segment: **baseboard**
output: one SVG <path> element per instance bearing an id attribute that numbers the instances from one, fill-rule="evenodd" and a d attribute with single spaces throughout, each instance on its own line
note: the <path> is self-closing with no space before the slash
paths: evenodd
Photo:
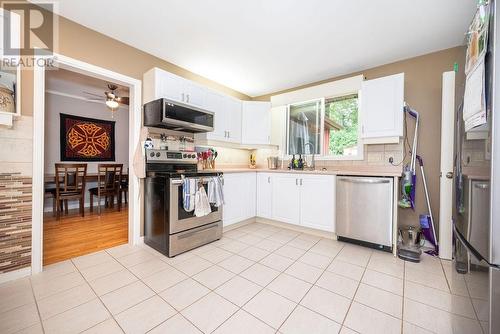
<path id="1" fill-rule="evenodd" d="M 28 267 L 17 270 L 0 274 L 0 284 L 3 283 L 17 279 L 29 276 L 31 275 L 31 267 Z"/>
<path id="2" fill-rule="evenodd" d="M 253 223 L 256 221 L 256 217 L 252 217 L 252 218 L 247 219 L 240 222 L 235 223 L 223 227 L 223 233 L 235 229 L 239 228 L 248 224 Z"/>
<path id="3" fill-rule="evenodd" d="M 285 223 L 278 221 L 265 218 L 257 217 L 255 219 L 256 222 L 270 225 L 295 231 L 309 234 L 324 238 L 336 240 L 337 238 L 336 233 L 332 232 L 323 231 L 312 228 L 306 227 Z"/>

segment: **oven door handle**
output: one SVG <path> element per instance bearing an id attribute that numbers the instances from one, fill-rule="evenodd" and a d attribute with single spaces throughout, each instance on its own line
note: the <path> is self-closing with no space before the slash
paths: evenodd
<path id="1" fill-rule="evenodd" d="M 171 185 L 181 185 L 183 182 L 183 180 L 181 179 L 171 179 L 170 181 Z M 204 182 L 200 182 L 203 184 L 208 184 L 209 181 L 202 181 Z M 222 182 L 223 184 L 223 181 Z"/>

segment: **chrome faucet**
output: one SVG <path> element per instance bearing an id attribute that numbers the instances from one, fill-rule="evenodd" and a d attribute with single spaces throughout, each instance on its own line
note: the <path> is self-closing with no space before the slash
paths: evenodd
<path id="1" fill-rule="evenodd" d="M 315 168 L 315 148 L 313 144 L 310 142 L 306 142 L 308 143 L 304 144 L 304 148 L 307 148 L 305 147 L 310 146 L 312 154 L 312 156 L 311 165 L 307 167 L 309 167 L 309 169 L 314 170 Z"/>

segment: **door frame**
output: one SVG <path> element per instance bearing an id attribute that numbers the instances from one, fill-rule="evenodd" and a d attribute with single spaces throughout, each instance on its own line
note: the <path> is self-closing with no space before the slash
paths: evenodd
<path id="1" fill-rule="evenodd" d="M 54 58 L 54 66 L 119 84 L 129 88 L 129 201 L 128 224 L 128 241 L 130 245 L 140 244 L 140 186 L 139 179 L 135 174 L 133 162 L 135 150 L 140 137 L 141 118 L 141 91 L 142 81 L 119 73 L 62 55 L 56 54 Z M 32 241 L 31 274 L 42 272 L 43 267 L 43 218 L 44 196 L 44 170 L 45 94 L 45 74 L 46 68 L 42 66 L 35 66 L 33 70 L 33 162 L 32 195 Z M 44 61 L 36 61 L 35 64 L 40 64 Z"/>
<path id="2" fill-rule="evenodd" d="M 443 72 L 442 79 L 442 99 L 441 132 L 440 181 L 440 197 L 439 220 L 439 233 L 438 237 L 439 251 L 439 258 L 447 260 L 452 260 L 452 220 L 453 198 L 453 187 L 454 177 L 450 179 L 446 174 L 453 173 L 454 155 L 455 107 L 455 71 Z"/>

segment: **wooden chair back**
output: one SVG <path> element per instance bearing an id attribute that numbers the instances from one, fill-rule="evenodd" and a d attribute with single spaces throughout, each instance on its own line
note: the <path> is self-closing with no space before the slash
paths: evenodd
<path id="1" fill-rule="evenodd" d="M 56 192 L 57 197 L 72 194 L 84 194 L 85 190 L 86 182 L 87 168 L 87 164 L 77 164 L 55 163 L 55 170 Z"/>
<path id="2" fill-rule="evenodd" d="M 123 164 L 98 164 L 98 188 L 101 192 L 105 192 L 118 191 L 120 186 L 120 183 L 122 178 L 122 174 Z"/>

